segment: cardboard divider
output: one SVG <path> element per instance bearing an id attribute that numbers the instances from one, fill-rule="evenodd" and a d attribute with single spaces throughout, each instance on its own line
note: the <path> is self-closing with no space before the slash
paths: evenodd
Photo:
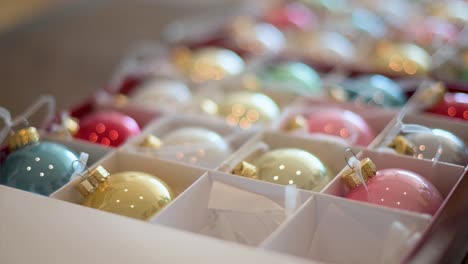
<path id="1" fill-rule="evenodd" d="M 399 263 L 419 239 L 430 220 L 429 216 L 374 207 L 340 198 L 321 194 L 314 194 L 296 213 L 296 214 L 271 235 L 260 247 L 269 251 L 279 252 L 326 263 Z"/>
<path id="2" fill-rule="evenodd" d="M 463 167 L 444 163 L 436 163 L 434 167 L 432 162 L 427 160 L 421 160 L 410 157 L 374 151 L 372 150 L 362 150 L 357 156 L 360 160 L 368 156 L 374 163 L 378 170 L 390 168 L 398 168 L 414 172 L 424 177 L 434 185 L 443 197 L 445 199 L 456 183 L 462 175 L 463 171 Z M 346 166 L 339 174 L 323 191 L 324 193 L 343 197 L 350 191 L 341 178 L 342 174 L 346 168 Z"/>
<path id="3" fill-rule="evenodd" d="M 150 152 L 144 149 L 141 149 L 138 145 L 147 135 L 154 135 L 160 139 L 174 131 L 181 128 L 198 127 L 207 129 L 217 133 L 226 140 L 230 147 L 232 152 L 234 152 L 245 144 L 256 132 L 250 131 L 243 131 L 235 127 L 230 126 L 220 120 L 205 116 L 191 115 L 174 115 L 168 115 L 149 124 L 142 133 L 142 134 L 130 139 L 124 147 L 126 151 L 138 153 L 142 153 L 157 157 L 162 159 L 166 159 L 201 167 L 203 166 L 190 160 L 182 159 L 175 152 L 170 156 L 158 156 L 157 150 Z M 223 160 L 222 159 L 219 163 L 209 168 L 213 169 L 220 165 Z M 161 150 L 164 151 L 164 141 Z M 183 151 L 183 146 L 180 146 L 180 151 Z M 187 146 L 187 150 L 193 147 Z"/>
<path id="4" fill-rule="evenodd" d="M 345 150 L 350 147 L 339 141 L 335 141 L 333 138 L 313 137 L 302 138 L 272 131 L 267 131 L 257 135 L 249 141 L 240 149 L 224 164 L 217 169 L 226 172 L 231 172 L 234 167 L 240 162 L 244 160 L 248 162 L 252 162 L 261 155 L 264 151 L 253 150 L 252 146 L 259 142 L 263 142 L 268 146 L 268 150 L 272 150 L 280 148 L 295 148 L 307 151 L 314 155 L 318 158 L 332 171 L 332 175 L 335 175 L 342 170 L 346 163 L 344 157 Z M 359 147 L 351 147 L 357 154 L 361 148 Z"/>
<path id="5" fill-rule="evenodd" d="M 274 204 L 277 208 L 285 208 L 285 186 L 276 185 L 252 180 L 223 173 L 210 171 L 205 176 L 201 178 L 191 187 L 151 220 L 151 222 L 178 229 L 200 234 L 204 232 L 208 226 L 215 225 L 217 220 L 215 215 L 219 206 L 215 209 L 211 208 L 212 204 L 221 203 L 218 199 L 220 197 L 213 194 L 218 185 L 228 189 L 223 189 L 223 195 L 229 196 L 225 202 L 236 205 L 234 209 L 230 208 L 221 208 L 220 213 L 228 213 L 227 216 L 231 222 L 232 226 L 224 222 L 225 232 L 232 228 L 239 233 L 248 232 L 257 233 L 261 234 L 252 241 L 248 241 L 240 239 L 236 242 L 253 246 L 257 245 L 270 234 L 265 231 L 260 229 L 269 229 L 264 226 L 269 219 L 270 215 L 265 216 L 265 213 L 272 213 L 276 212 L 269 207 L 261 207 L 270 203 Z M 312 194 L 309 192 L 298 190 L 296 203 L 298 209 Z M 215 237 L 223 239 L 215 234 L 209 234 L 209 236 Z M 257 219 L 246 219 L 246 217 L 260 217 Z M 259 219 L 265 220 L 264 222 L 258 223 Z M 235 222 L 240 219 L 240 223 Z M 275 218 L 274 214 L 270 217 Z M 188 218 L 188 212 L 191 212 Z"/>
<path id="6" fill-rule="evenodd" d="M 325 98 L 301 98 L 293 105 L 285 109 L 281 116 L 273 126 L 273 130 L 284 131 L 288 121 L 296 115 L 303 115 L 307 118 L 309 114 L 313 113 L 314 109 L 321 110 L 329 108 L 330 109 L 339 109 L 352 111 L 363 118 L 373 131 L 376 137 L 374 140 L 378 139 L 385 130 L 389 124 L 394 118 L 397 115 L 398 111 L 393 109 L 386 109 L 374 106 L 359 105 L 351 102 L 339 102 Z M 310 135 L 310 134 L 302 132 L 298 133 L 291 130 L 290 134 L 297 136 L 306 137 Z"/>
<path id="7" fill-rule="evenodd" d="M 138 171 L 151 174 L 159 178 L 168 184 L 177 196 L 192 185 L 199 177 L 205 173 L 204 170 L 193 167 L 181 165 L 170 161 L 165 161 L 151 157 L 121 151 L 117 151 L 110 154 L 99 161 L 93 166 L 87 169 L 92 170 L 99 165 L 103 166 L 110 174 L 126 171 Z M 80 204 L 83 198 L 75 187 L 83 178 L 76 178 L 51 195 L 51 197 L 57 199 Z"/>

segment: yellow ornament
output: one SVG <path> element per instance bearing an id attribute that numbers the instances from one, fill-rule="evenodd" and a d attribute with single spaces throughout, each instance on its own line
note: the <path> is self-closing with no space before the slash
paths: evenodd
<path id="1" fill-rule="evenodd" d="M 295 184 L 298 188 L 313 191 L 321 191 L 333 178 L 329 169 L 324 165 L 320 159 L 308 152 L 303 150 L 291 148 L 284 148 L 270 151 L 265 153 L 257 159 L 251 164 L 245 161 L 237 165 L 233 170 L 233 174 L 239 175 L 272 183 L 287 185 L 291 185 Z"/>
<path id="2" fill-rule="evenodd" d="M 134 218 L 144 220 L 148 220 L 174 198 L 174 194 L 168 185 L 160 179 L 152 175 L 141 172 L 129 171 L 117 173 L 111 175 L 101 166 L 99 166 L 89 174 L 77 187 L 77 188 L 84 197 L 82 205 L 93 208 Z"/>
<path id="3" fill-rule="evenodd" d="M 227 77 L 237 75 L 244 71 L 245 65 L 243 59 L 235 53 L 227 49 L 211 47 L 201 48 L 194 51 L 185 50 L 183 51 L 176 51 L 175 58 L 175 62 L 182 71 L 194 82 L 200 83 L 212 80 L 221 80 Z"/>
<path id="4" fill-rule="evenodd" d="M 223 100 L 218 106 L 218 115 L 225 117 L 227 122 L 232 125 L 237 125 L 242 128 L 246 129 L 257 123 L 269 123 L 278 118 L 280 111 L 276 103 L 269 97 L 261 93 L 247 92 L 243 91 L 241 92 L 234 92 L 226 95 Z"/>
<path id="5" fill-rule="evenodd" d="M 388 73 L 396 75 L 425 75 L 430 71 L 431 65 L 431 56 L 422 48 L 416 45 L 408 43 L 392 43 L 384 41 L 377 45 L 376 50 L 376 66 L 385 73 Z"/>

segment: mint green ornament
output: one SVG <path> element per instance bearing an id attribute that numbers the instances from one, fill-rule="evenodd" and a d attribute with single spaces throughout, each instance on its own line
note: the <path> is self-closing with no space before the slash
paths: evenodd
<path id="1" fill-rule="evenodd" d="M 285 62 L 268 67 L 264 72 L 260 74 L 260 78 L 264 87 L 268 89 L 300 94 L 305 95 L 316 95 L 321 91 L 322 83 L 319 74 L 313 69 L 307 65 L 299 62 Z"/>
<path id="2" fill-rule="evenodd" d="M 60 144 L 49 142 L 40 142 L 37 135 L 37 131 L 33 128 L 27 128 L 17 132 L 12 136 L 17 138 L 10 141 L 10 148 L 14 149 L 1 166 L 0 183 L 15 188 L 39 194 L 48 196 L 69 182 L 70 178 L 74 171 L 73 163 L 79 159 L 76 154 L 68 148 Z"/>

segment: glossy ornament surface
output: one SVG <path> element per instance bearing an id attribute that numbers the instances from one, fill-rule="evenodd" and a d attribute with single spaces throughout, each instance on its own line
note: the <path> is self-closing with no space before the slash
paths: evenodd
<path id="1" fill-rule="evenodd" d="M 256 23 L 253 21 L 244 17 L 236 19 L 232 25 L 232 26 L 229 38 L 236 46 L 244 50 L 257 55 L 276 54 L 285 48 L 286 44 L 286 39 L 283 33 L 273 25 L 266 23 Z"/>
<path id="2" fill-rule="evenodd" d="M 431 109 L 430 108 L 429 112 L 437 114 L 461 119 L 468 120 L 468 94 L 464 93 L 446 93 L 443 99 Z"/>
<path id="3" fill-rule="evenodd" d="M 313 12 L 307 7 L 297 2 L 292 2 L 294 3 L 289 3 L 284 6 L 275 7 L 268 11 L 265 16 L 264 20 L 269 23 L 280 29 L 299 29 L 304 30 L 311 29 L 315 27 L 317 23 L 317 18 Z"/>
<path id="4" fill-rule="evenodd" d="M 97 112 L 89 115 L 80 120 L 80 128 L 75 137 L 95 143 L 97 143 L 108 146 L 118 147 L 130 137 L 140 133 L 140 129 L 136 121 L 132 118 L 126 115 L 112 111 L 105 111 L 103 112 Z"/>
<path id="5" fill-rule="evenodd" d="M 334 64 L 339 63 L 351 63 L 355 61 L 356 57 L 356 48 L 350 40 L 341 34 L 334 32 L 320 32 L 314 33 L 306 32 L 300 36 L 294 41 L 292 53 L 299 53 L 299 55 L 325 62 L 329 62 Z"/>
<path id="6" fill-rule="evenodd" d="M 192 80 L 193 82 L 200 83 L 213 80 L 221 80 L 231 76 L 237 75 L 244 71 L 245 65 L 242 58 L 234 52 L 227 49 L 212 47 L 208 47 L 195 50 L 186 55 L 186 59 L 182 60 L 179 64 L 179 66 L 186 76 Z"/>
<path id="7" fill-rule="evenodd" d="M 326 110 L 318 110 L 314 113 L 309 115 L 308 120 L 308 129 L 309 133 L 317 133 L 331 135 L 344 139 L 348 144 L 366 146 L 370 144 L 375 137 L 375 135 L 372 129 L 362 117 L 351 111 L 339 109 L 328 109 Z"/>
<path id="8" fill-rule="evenodd" d="M 0 182 L 5 185 L 27 191 L 43 195 L 48 196 L 69 182 L 70 178 L 74 171 L 73 162 L 78 160 L 77 155 L 70 149 L 63 145 L 51 142 L 37 142 L 22 147 L 10 153 L 1 167 L 1 173 Z"/>
<path id="9" fill-rule="evenodd" d="M 166 156 L 169 155 L 174 159 L 188 163 L 199 165 L 204 167 L 215 168 L 228 158 L 232 151 L 228 143 L 217 133 L 208 129 L 200 127 L 184 127 L 171 132 L 161 138 L 162 143 L 161 154 L 158 155 Z M 173 149 L 175 151 L 166 151 Z"/>
<path id="10" fill-rule="evenodd" d="M 218 106 L 218 115 L 225 117 L 226 121 L 231 125 L 237 125 L 242 128 L 245 129 L 249 128 L 255 124 L 262 124 L 269 123 L 279 117 L 280 111 L 276 103 L 269 97 L 262 93 L 246 92 L 235 92 L 225 95 L 225 96 Z"/>
<path id="11" fill-rule="evenodd" d="M 369 193 L 366 190 L 363 185 L 351 190 L 346 197 L 353 200 L 372 203 L 377 205 L 433 215 L 436 212 L 443 202 L 442 196 L 433 184 L 420 175 L 410 171 L 394 168 L 378 170 L 376 175 L 368 180 L 367 185 Z"/>
<path id="12" fill-rule="evenodd" d="M 332 178 L 331 173 L 327 167 L 314 155 L 304 150 L 292 148 L 283 148 L 269 151 L 260 156 L 251 164 L 255 166 L 256 171 L 256 175 L 251 177 L 257 179 L 268 182 L 285 185 L 290 185 L 295 184 L 298 188 L 307 190 L 318 191 L 322 189 L 329 183 Z"/>
<path id="13" fill-rule="evenodd" d="M 307 65 L 299 62 L 284 62 L 268 67 L 264 72 L 260 74 L 260 78 L 265 87 L 266 88 L 305 95 L 315 95 L 320 92 L 322 83 L 319 74 L 313 69 Z"/>
<path id="14" fill-rule="evenodd" d="M 163 107 L 174 108 L 190 101 L 191 97 L 191 93 L 189 89 L 186 84 L 181 81 L 176 80 L 160 79 L 151 79 L 144 82 L 139 86 L 135 90 L 130 96 L 132 101 L 137 104 L 146 106 L 152 108 L 159 107 Z"/>
<path id="15" fill-rule="evenodd" d="M 127 171 L 113 174 L 107 177 L 103 183 L 90 193 L 85 196 L 82 205 L 93 208 L 134 218 L 143 220 L 147 220 L 155 214 L 171 201 L 174 197 L 173 192 L 165 182 L 154 176 L 143 172 Z"/>
<path id="16" fill-rule="evenodd" d="M 331 89 L 342 89 L 348 101 L 356 101 L 360 103 L 375 105 L 388 108 L 397 107 L 401 107 L 406 103 L 407 99 L 405 94 L 401 87 L 394 81 L 382 75 L 373 75 L 369 76 L 364 76 L 346 81 L 341 86 Z"/>
<path id="17" fill-rule="evenodd" d="M 420 159 L 433 159 L 436 155 L 439 144 L 439 142 L 443 152 L 440 154 L 439 161 L 457 164 L 464 166 L 468 164 L 468 150 L 463 141 L 452 133 L 448 131 L 440 129 L 432 129 L 433 134 L 419 133 L 409 134 L 405 137 L 414 145 L 414 156 Z"/>
<path id="18" fill-rule="evenodd" d="M 424 75 L 428 73 L 431 67 L 431 57 L 426 50 L 414 44 L 408 43 L 393 43 L 384 41 L 378 44 L 376 48 L 375 58 L 376 66 L 382 71 L 386 73 L 399 76 L 402 75 Z"/>

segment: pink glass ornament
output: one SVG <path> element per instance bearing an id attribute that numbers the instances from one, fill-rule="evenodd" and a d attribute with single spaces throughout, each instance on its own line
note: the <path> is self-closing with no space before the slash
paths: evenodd
<path id="1" fill-rule="evenodd" d="M 75 137 L 95 143 L 97 143 L 108 146 L 118 147 L 127 140 L 127 138 L 140 133 L 140 129 L 136 121 L 132 118 L 126 115 L 116 112 L 108 111 L 110 112 L 98 112 L 89 115 L 80 120 L 80 128 Z"/>
<path id="2" fill-rule="evenodd" d="M 430 112 L 441 115 L 468 120 L 468 94 L 462 93 L 446 93 L 443 100 L 429 111 Z"/>
<path id="3" fill-rule="evenodd" d="M 431 45 L 434 41 L 438 41 L 442 43 L 449 43 L 453 44 L 457 38 L 457 27 L 449 22 L 438 18 L 433 17 L 431 18 L 427 18 L 423 20 L 412 23 L 410 23 L 406 29 L 406 33 L 408 37 L 426 45 Z"/>
<path id="4" fill-rule="evenodd" d="M 413 172 L 400 169 L 385 169 L 377 171 L 376 175 L 368 180 L 367 185 L 368 193 L 362 184 L 348 193 L 347 198 L 359 201 L 367 202 L 383 206 L 406 210 L 434 215 L 442 203 L 443 198 L 435 186 L 423 177 Z"/>
<path id="5" fill-rule="evenodd" d="M 331 135 L 343 138 L 349 143 L 364 146 L 368 146 L 375 137 L 375 135 L 371 128 L 363 118 L 351 111 L 338 109 L 329 109 L 331 110 L 317 111 L 316 113 L 309 115 L 308 122 L 308 129 L 310 133 L 318 133 Z"/>
<path id="6" fill-rule="evenodd" d="M 317 23 L 317 19 L 314 13 L 310 9 L 303 5 L 299 3 L 291 3 L 284 6 L 277 7 L 270 10 L 266 14 L 264 20 L 269 23 L 280 29 L 292 28 L 304 30 L 311 29 L 315 27 Z"/>

